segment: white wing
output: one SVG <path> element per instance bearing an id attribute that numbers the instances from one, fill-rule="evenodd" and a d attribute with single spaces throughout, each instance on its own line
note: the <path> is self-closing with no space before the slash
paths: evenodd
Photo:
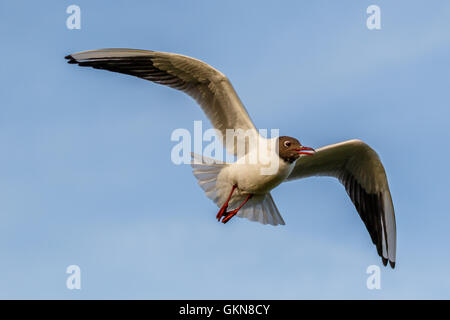
<path id="1" fill-rule="evenodd" d="M 396 254 L 396 226 L 394 209 L 384 168 L 376 152 L 361 140 L 351 140 L 345 142 L 323 147 L 317 150 L 313 156 L 305 156 L 298 159 L 294 168 L 287 180 L 291 180 L 313 176 L 330 176 L 338 178 L 345 188 L 370 234 L 372 240 L 385 266 L 389 260 L 391 267 L 395 268 Z"/>
<path id="2" fill-rule="evenodd" d="M 199 60 L 189 57 L 177 54 L 161 52 L 129 49 L 103 49 L 76 53 L 66 56 L 69 63 L 131 75 L 180 90 L 186 93 L 196 100 L 216 129 L 225 137 L 226 129 L 241 129 L 245 131 L 256 130 L 246 110 L 226 76 L 219 71 Z M 236 147 L 228 152 L 236 154 Z"/>

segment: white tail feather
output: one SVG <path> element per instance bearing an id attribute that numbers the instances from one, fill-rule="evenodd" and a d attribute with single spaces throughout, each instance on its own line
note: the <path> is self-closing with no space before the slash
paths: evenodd
<path id="1" fill-rule="evenodd" d="M 263 224 L 278 225 L 286 225 L 278 210 L 276 206 L 270 193 L 262 196 L 255 196 L 245 205 L 242 208 L 236 216 L 246 218 L 250 220 L 259 222 Z"/>
<path id="2" fill-rule="evenodd" d="M 219 207 L 218 200 L 220 199 L 220 195 L 216 187 L 216 181 L 218 175 L 224 167 L 229 165 L 226 163 L 222 163 L 218 162 L 213 159 L 205 157 L 192 153 L 191 154 L 193 160 L 191 163 L 193 170 L 193 174 L 197 179 L 198 183 L 205 193 L 207 197 L 215 202 Z"/>
<path id="3" fill-rule="evenodd" d="M 197 179 L 200 186 L 204 191 L 207 197 L 215 202 L 220 207 L 224 204 L 218 202 L 223 196 L 221 198 L 220 190 L 216 187 L 217 177 L 222 169 L 228 166 L 228 163 L 219 162 L 213 159 L 192 153 L 193 160 L 191 163 L 194 175 Z M 285 223 L 276 206 L 270 193 L 263 195 L 254 195 L 240 210 L 237 215 L 239 217 L 246 218 L 252 221 L 256 221 L 263 224 L 278 225 L 284 225 Z M 232 202 L 230 206 L 238 205 L 240 203 Z"/>

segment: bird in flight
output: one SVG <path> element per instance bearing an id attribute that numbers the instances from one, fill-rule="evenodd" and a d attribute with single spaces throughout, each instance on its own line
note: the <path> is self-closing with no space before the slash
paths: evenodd
<path id="1" fill-rule="evenodd" d="M 385 171 L 378 155 L 371 147 L 359 140 L 351 140 L 315 149 L 303 146 L 296 138 L 285 136 L 267 139 L 259 134 L 228 78 L 222 73 L 202 61 L 178 54 L 153 51 L 129 49 L 100 49 L 71 54 L 65 57 L 72 64 L 131 75 L 176 89 L 184 92 L 196 100 L 216 130 L 224 136 L 229 129 L 250 132 L 254 143 L 245 142 L 245 151 L 239 154 L 237 145 L 227 146 L 227 151 L 239 157 L 234 163 L 217 162 L 198 155 L 193 155 L 192 167 L 194 175 L 207 196 L 217 204 L 220 209 L 216 217 L 220 221 L 226 223 L 235 216 L 243 217 L 266 224 L 277 225 L 285 225 L 269 191 L 283 182 L 314 176 L 328 176 L 336 178 L 343 184 L 359 215 L 366 227 L 384 265 L 388 263 L 394 269 L 396 258 L 396 228 L 394 208 Z M 268 175 L 261 169 L 267 169 L 267 164 L 277 162 L 276 169 Z"/>

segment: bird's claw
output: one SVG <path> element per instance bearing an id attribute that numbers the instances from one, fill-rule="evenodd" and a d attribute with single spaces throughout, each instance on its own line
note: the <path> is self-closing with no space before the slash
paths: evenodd
<path id="1" fill-rule="evenodd" d="M 228 206 L 226 205 L 224 205 L 219 211 L 216 217 L 219 222 L 227 223 L 237 212 L 238 210 L 235 209 L 231 211 L 227 211 Z"/>
<path id="2" fill-rule="evenodd" d="M 222 223 L 224 223 L 224 224 L 228 222 L 235 214 L 236 216 L 237 210 L 233 210 L 229 212 L 226 212 L 226 216 L 222 219 Z"/>
<path id="3" fill-rule="evenodd" d="M 228 207 L 228 206 L 226 203 L 225 205 L 221 207 L 221 208 L 216 216 L 216 217 L 219 222 L 224 215 L 225 214 L 227 213 L 226 210 Z"/>

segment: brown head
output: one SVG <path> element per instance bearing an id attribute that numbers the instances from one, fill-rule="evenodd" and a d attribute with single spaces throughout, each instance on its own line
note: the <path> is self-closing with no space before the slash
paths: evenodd
<path id="1" fill-rule="evenodd" d="M 279 148 L 278 153 L 280 158 L 287 162 L 292 163 L 296 161 L 302 154 L 309 155 L 314 155 L 315 150 L 309 147 L 302 146 L 300 142 L 296 139 L 288 136 L 282 136 L 278 138 L 279 144 Z"/>

